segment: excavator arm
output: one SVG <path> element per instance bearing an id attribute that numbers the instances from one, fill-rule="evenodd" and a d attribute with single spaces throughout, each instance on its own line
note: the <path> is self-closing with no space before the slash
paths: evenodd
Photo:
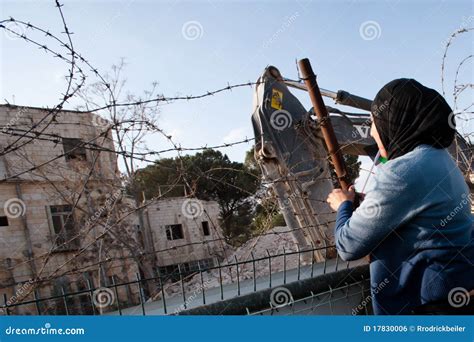
<path id="1" fill-rule="evenodd" d="M 254 94 L 252 121 L 255 137 L 255 157 L 262 170 L 264 183 L 272 194 L 277 198 L 280 209 L 289 228 L 293 231 L 295 238 L 301 247 L 321 247 L 325 251 L 324 247 L 334 245 L 333 228 L 335 215 L 325 201 L 328 194 L 334 189 L 326 146 L 321 134 L 318 121 L 312 109 L 307 110 L 295 96 L 290 92 L 289 87 L 305 91 L 307 87 L 300 82 L 284 79 L 276 67 L 268 66 L 258 80 Z M 331 122 L 341 149 L 344 154 L 367 156 L 374 159 L 377 153 L 377 147 L 370 135 L 370 106 L 372 101 L 343 91 L 334 92 L 320 88 L 322 96 L 330 98 L 336 103 L 352 107 L 362 111 L 351 113 L 327 106 Z M 472 184 L 470 176 L 473 168 L 472 149 L 459 133 L 449 151 L 458 164 L 471 188 Z M 325 252 L 315 252 L 315 258 L 319 261 L 331 256 Z"/>

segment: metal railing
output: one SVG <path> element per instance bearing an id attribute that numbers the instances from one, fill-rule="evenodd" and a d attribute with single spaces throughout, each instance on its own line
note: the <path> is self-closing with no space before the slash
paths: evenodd
<path id="1" fill-rule="evenodd" d="M 367 279 L 352 283 L 347 283 L 334 289 L 329 286 L 329 290 L 316 293 L 311 292 L 309 296 L 295 300 L 291 299 L 282 304 L 276 305 L 270 301 L 268 307 L 258 311 L 252 312 L 247 309 L 247 315 L 313 315 L 317 314 L 322 315 L 372 315 L 370 289 L 370 281 Z"/>
<path id="2" fill-rule="evenodd" d="M 3 303 L 0 307 L 0 311 L 5 315 L 16 314 L 58 314 L 71 315 L 78 314 L 101 315 L 139 315 L 156 314 L 160 315 L 175 314 L 187 309 L 235 297 L 285 284 L 290 281 L 298 281 L 320 275 L 337 271 L 342 268 L 350 268 L 350 263 L 341 262 L 338 256 L 334 259 L 326 259 L 322 262 L 316 264 L 314 254 L 317 251 L 325 250 L 326 257 L 334 245 L 303 250 L 289 251 L 284 250 L 283 253 L 272 254 L 267 250 L 266 256 L 256 258 L 252 252 L 249 259 L 239 261 L 236 256 L 234 261 L 203 269 L 199 265 L 199 270 L 191 274 L 183 272 L 179 266 L 177 274 L 158 275 L 152 278 L 141 278 L 138 273 L 135 280 L 116 284 L 115 276 L 111 278 L 111 284 L 101 287 L 95 287 L 89 280 L 87 289 L 67 293 L 63 288 L 58 295 L 41 298 L 32 291 L 33 299 L 25 301 L 11 303 L 5 293 L 3 297 Z M 282 269 L 274 268 L 278 258 L 283 264 Z M 301 262 L 307 254 L 311 255 L 309 264 Z M 260 263 L 265 263 L 264 268 L 260 267 Z M 291 264 L 297 267 L 287 267 Z M 170 281 L 177 278 L 177 282 Z M 189 287 L 190 283 L 195 288 Z"/>

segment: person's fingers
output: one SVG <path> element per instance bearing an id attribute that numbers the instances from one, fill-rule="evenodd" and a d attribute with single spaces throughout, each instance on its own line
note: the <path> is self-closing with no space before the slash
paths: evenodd
<path id="1" fill-rule="evenodd" d="M 328 198 L 331 197 L 337 196 L 335 195 L 339 193 L 340 193 L 341 190 L 339 189 L 334 189 L 328 194 Z"/>

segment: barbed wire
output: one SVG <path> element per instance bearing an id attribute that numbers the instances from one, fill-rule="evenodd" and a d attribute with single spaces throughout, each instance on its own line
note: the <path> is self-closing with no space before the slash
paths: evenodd
<path id="1" fill-rule="evenodd" d="M 67 84 L 57 105 L 44 109 L 45 113 L 40 120 L 26 129 L 12 124 L 5 130 L 0 130 L 2 134 L 15 137 L 14 141 L 7 144 L 0 152 L 0 156 L 6 156 L 19 151 L 34 141 L 42 141 L 60 144 L 63 137 L 59 134 L 47 132 L 51 125 L 64 124 L 56 121 L 57 116 L 64 108 L 86 85 L 87 75 L 86 68 L 98 79 L 111 100 L 101 105 L 87 108 L 87 113 L 99 113 L 108 110 L 115 111 L 119 108 L 137 107 L 148 104 L 171 103 L 178 101 L 190 101 L 210 97 L 239 88 L 254 87 L 261 82 L 245 82 L 232 84 L 196 95 L 165 96 L 161 95 L 144 100 L 118 102 L 110 83 L 85 57 L 76 50 L 73 44 L 72 33 L 69 28 L 60 1 L 54 0 L 60 16 L 66 40 L 44 29 L 29 22 L 11 18 L 0 21 L 0 28 L 12 35 L 68 65 L 66 78 Z M 102 129 L 97 135 L 78 145 L 69 152 L 84 148 L 97 153 L 88 170 L 84 172 L 84 182 L 76 195 L 76 199 L 73 204 L 73 209 L 82 210 L 78 201 L 84 194 L 87 182 L 91 179 L 93 170 L 100 153 L 109 153 L 132 160 L 145 162 L 166 167 L 158 160 L 149 158 L 170 152 L 175 152 L 180 163 L 178 168 L 173 168 L 177 174 L 175 186 L 181 180 L 191 189 L 192 180 L 203 178 L 222 186 L 226 185 L 245 192 L 255 200 L 263 200 L 269 196 L 252 193 L 247 190 L 227 182 L 222 178 L 215 178 L 210 173 L 220 169 L 205 170 L 190 170 L 185 167 L 181 153 L 211 149 L 228 148 L 257 140 L 261 137 L 243 139 L 228 143 L 191 147 L 183 147 L 153 122 L 146 120 L 117 120 L 114 112 L 113 121 Z M 64 275 L 77 274 L 112 261 L 136 260 L 137 256 L 155 255 L 179 250 L 190 246 L 210 244 L 214 242 L 228 242 L 225 237 L 191 242 L 150 252 L 143 251 L 133 254 L 101 260 L 92 263 L 88 263 L 59 274 L 61 270 L 74 261 L 98 242 L 103 239 L 128 218 L 166 196 L 157 196 L 126 212 L 111 223 L 108 216 L 105 224 L 97 222 L 97 225 L 103 229 L 101 233 L 42 279 L 38 276 L 35 281 L 42 282 Z M 109 140 L 108 134 L 112 130 L 120 130 L 122 125 L 130 124 L 129 132 L 135 130 L 139 132 L 160 133 L 173 147 L 156 151 L 150 150 L 118 150 L 105 146 L 104 141 Z M 65 152 L 36 165 L 32 160 L 32 167 L 0 180 L 4 182 L 36 171 L 41 172 L 42 168 L 67 156 Z M 462 60 L 456 70 L 453 92 L 455 103 L 462 92 L 473 88 L 473 84 L 458 84 L 458 78 L 461 68 L 472 59 L 471 55 Z M 276 234 L 284 234 L 311 229 L 317 229 L 322 226 L 326 227 L 335 221 L 331 221 L 321 226 L 307 225 L 291 228 L 282 232 L 268 231 L 258 232 L 258 237 Z M 452 40 L 460 34 L 473 30 L 462 28 L 453 34 L 447 43 L 442 62 L 442 81 L 443 95 L 445 95 L 445 63 Z M 47 261 L 52 257 L 54 251 L 52 247 L 48 252 L 36 255 L 31 259 L 23 262 L 43 261 L 39 276 L 46 270 Z M 25 33 L 29 30 L 42 34 L 49 41 L 54 42 L 66 51 L 59 51 Z M 276 180 L 264 180 L 259 184 L 264 188 L 279 182 L 287 182 L 287 177 Z M 91 231 L 92 227 L 84 231 L 78 231 L 76 235 L 61 244 L 65 245 Z M 7 23 L 14 23 L 24 28 L 24 32 L 18 33 L 8 27 Z M 325 202 L 321 200 L 294 195 L 297 198 L 313 201 Z M 221 169 L 228 172 L 242 172 L 241 170 Z M 472 105 L 456 113 L 465 113 Z M 45 176 L 45 182 L 53 183 L 51 179 Z M 328 162 L 329 156 L 320 158 Z M 95 142 L 100 138 L 104 139 L 102 143 Z M 260 176 L 246 171 L 255 177 Z M 136 129 L 133 125 L 142 125 Z M 116 187 L 124 187 L 120 183 Z"/>
<path id="2" fill-rule="evenodd" d="M 37 166 L 14 175 L 0 179 L 1 182 L 16 178 L 23 174 L 31 172 L 39 168 L 58 160 L 76 150 L 82 148 L 93 151 L 98 151 L 111 153 L 140 161 L 156 164 L 160 164 L 159 160 L 145 158 L 148 156 L 157 156 L 169 152 L 201 151 L 205 150 L 227 148 L 251 142 L 257 138 L 245 138 L 241 140 L 232 142 L 215 145 L 206 145 L 198 147 L 184 147 L 177 145 L 174 147 L 161 150 L 142 152 L 134 151 L 133 154 L 126 151 L 117 151 L 111 148 L 104 147 L 104 144 L 99 144 L 92 142 L 101 137 L 108 139 L 107 134 L 116 124 L 108 126 L 107 129 L 101 132 L 96 136 L 88 141 L 83 142 L 67 152 L 59 154 Z M 12 124 L 6 129 L 0 130 L 0 134 L 11 136 L 17 136 L 29 138 L 35 140 L 51 142 L 55 144 L 61 144 L 63 138 L 60 134 L 50 133 L 46 133 L 43 131 L 37 131 L 30 129 L 15 128 Z M 163 135 L 168 138 L 171 137 L 161 130 L 160 130 Z M 121 122 L 117 124 L 119 126 L 125 122 Z"/>
<path id="3" fill-rule="evenodd" d="M 122 107 L 135 106 L 150 103 L 169 102 L 173 102 L 181 100 L 185 100 L 187 101 L 201 99 L 213 96 L 220 93 L 227 91 L 231 91 L 233 89 L 245 87 L 251 87 L 260 84 L 259 82 L 252 82 L 248 81 L 248 82 L 230 85 L 230 84 L 224 87 L 197 95 L 173 96 L 175 97 L 165 96 L 160 96 L 156 98 L 142 101 L 108 104 L 102 107 L 95 108 L 89 109 L 89 112 L 95 112 L 114 107 Z"/>

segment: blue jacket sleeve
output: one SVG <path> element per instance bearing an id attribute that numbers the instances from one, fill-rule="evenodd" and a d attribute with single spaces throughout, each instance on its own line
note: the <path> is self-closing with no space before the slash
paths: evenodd
<path id="1" fill-rule="evenodd" d="M 342 228 L 352 215 L 353 211 L 353 202 L 352 202 L 348 200 L 340 204 L 336 216 L 336 224 L 335 222 L 336 231 Z"/>
<path id="2" fill-rule="evenodd" d="M 420 194 L 413 190 L 413 177 L 401 177 L 389 171 L 384 171 L 373 178 L 374 186 L 366 192 L 364 199 L 356 210 L 352 212 L 352 203 L 348 201 L 343 202 L 337 212 L 335 230 L 335 244 L 341 258 L 346 261 L 359 259 L 369 254 L 391 233 L 398 227 L 418 214 L 421 209 L 418 203 Z"/>

